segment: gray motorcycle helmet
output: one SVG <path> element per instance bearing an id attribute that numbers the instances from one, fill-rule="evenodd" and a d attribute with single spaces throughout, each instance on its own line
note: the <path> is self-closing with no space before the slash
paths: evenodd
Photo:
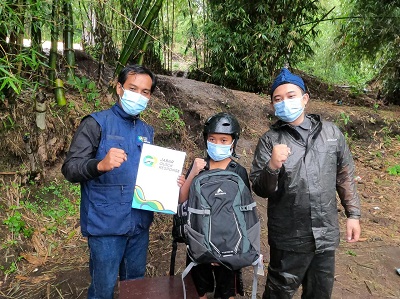
<path id="1" fill-rule="evenodd" d="M 206 148 L 207 146 L 207 139 L 209 134 L 214 133 L 227 134 L 232 136 L 234 140 L 233 145 L 232 156 L 237 157 L 235 150 L 240 134 L 240 127 L 239 123 L 235 117 L 228 113 L 222 112 L 212 116 L 208 118 L 204 125 L 203 135 Z"/>

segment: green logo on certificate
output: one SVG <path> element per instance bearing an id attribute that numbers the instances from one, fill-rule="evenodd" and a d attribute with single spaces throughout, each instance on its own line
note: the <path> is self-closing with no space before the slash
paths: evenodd
<path id="1" fill-rule="evenodd" d="M 152 166 L 154 167 L 157 162 L 157 158 L 149 155 L 148 155 L 143 158 L 143 164 L 146 166 L 152 167 Z"/>

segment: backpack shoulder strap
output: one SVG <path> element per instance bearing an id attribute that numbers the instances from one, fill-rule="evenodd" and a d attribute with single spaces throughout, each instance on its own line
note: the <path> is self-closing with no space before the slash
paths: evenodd
<path id="1" fill-rule="evenodd" d="M 232 159 L 230 163 L 229 163 L 227 168 L 225 169 L 229 171 L 235 172 L 235 170 L 238 165 L 239 164 L 235 161 L 233 160 Z"/>
<path id="2" fill-rule="evenodd" d="M 174 276 L 175 274 L 175 262 L 177 249 L 178 245 L 176 240 L 174 239 L 173 238 L 172 245 L 172 249 L 170 261 L 170 267 L 169 274 L 170 276 Z"/>

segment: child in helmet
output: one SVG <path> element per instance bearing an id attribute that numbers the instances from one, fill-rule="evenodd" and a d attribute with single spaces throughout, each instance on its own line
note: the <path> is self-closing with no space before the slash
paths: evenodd
<path id="1" fill-rule="evenodd" d="M 207 120 L 204 126 L 203 134 L 207 152 L 207 158 L 196 158 L 193 162 L 186 175 L 186 180 L 180 189 L 179 200 L 180 203 L 185 202 L 189 197 L 190 186 L 193 180 L 201 171 L 205 171 L 213 169 L 221 169 L 231 171 L 237 173 L 249 189 L 250 187 L 247 170 L 230 157 L 236 157 L 235 149 L 240 133 L 240 127 L 238 122 L 235 117 L 227 113 L 218 113 Z M 241 270 L 234 271 L 230 270 L 223 266 L 212 264 L 201 264 L 192 268 L 191 272 L 193 281 L 196 287 L 200 299 L 207 299 L 207 293 L 214 292 L 214 278 L 215 280 L 215 289 L 214 298 L 231 299 L 237 294 L 244 295 L 243 288 Z"/>

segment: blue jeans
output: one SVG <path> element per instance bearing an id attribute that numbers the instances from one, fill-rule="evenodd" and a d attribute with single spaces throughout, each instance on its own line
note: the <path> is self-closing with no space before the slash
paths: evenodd
<path id="1" fill-rule="evenodd" d="M 134 279 L 144 277 L 146 266 L 147 250 L 149 242 L 149 230 L 143 230 L 138 234 L 130 236 L 99 236 L 101 237 L 91 236 L 88 237 L 88 244 L 90 253 L 89 268 L 92 280 L 88 290 L 88 299 L 112 299 L 116 282 L 119 274 L 120 280 Z"/>

